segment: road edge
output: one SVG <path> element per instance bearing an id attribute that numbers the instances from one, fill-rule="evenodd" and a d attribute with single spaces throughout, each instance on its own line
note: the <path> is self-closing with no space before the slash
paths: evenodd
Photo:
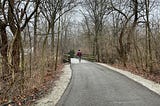
<path id="1" fill-rule="evenodd" d="M 43 98 L 37 101 L 33 106 L 55 106 L 60 99 L 63 94 L 68 86 L 69 83 L 72 76 L 72 71 L 70 67 L 70 64 L 64 65 L 64 68 L 62 70 L 63 72 L 60 76 L 59 80 L 55 81 L 55 85 L 52 89 L 51 93 L 47 95 Z"/>
<path id="2" fill-rule="evenodd" d="M 123 75 L 133 80 L 146 87 L 152 91 L 158 94 L 159 96 L 160 94 L 160 84 L 154 82 L 143 78 L 143 77 L 136 75 L 130 72 L 126 71 L 116 68 L 115 68 L 103 63 L 96 63 L 98 64 L 106 67 Z"/>

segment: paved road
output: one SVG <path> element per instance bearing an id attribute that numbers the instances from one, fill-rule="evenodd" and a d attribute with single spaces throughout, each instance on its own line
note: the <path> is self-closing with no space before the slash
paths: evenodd
<path id="1" fill-rule="evenodd" d="M 73 71 L 73 75 L 70 83 L 66 91 L 56 106 L 160 106 L 160 96 L 156 94 L 144 87 L 137 83 L 118 73 L 96 64 L 87 62 L 77 63 L 79 62 L 72 62 L 71 67 Z"/>

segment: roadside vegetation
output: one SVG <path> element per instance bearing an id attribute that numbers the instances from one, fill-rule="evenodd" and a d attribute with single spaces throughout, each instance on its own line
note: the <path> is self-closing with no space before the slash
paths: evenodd
<path id="1" fill-rule="evenodd" d="M 72 9 L 78 5 L 78 2 L 75 0 L 0 0 L 0 54 L 1 52 L 0 59 L 0 105 L 4 106 L 19 105 L 23 105 L 29 102 L 33 102 L 37 98 L 46 93 L 53 84 L 53 81 L 56 80 L 61 72 L 60 71 L 63 65 L 62 62 L 62 54 L 68 50 L 67 46 L 69 41 L 66 38 L 70 32 L 68 32 L 70 23 L 70 18 L 73 14 Z"/>

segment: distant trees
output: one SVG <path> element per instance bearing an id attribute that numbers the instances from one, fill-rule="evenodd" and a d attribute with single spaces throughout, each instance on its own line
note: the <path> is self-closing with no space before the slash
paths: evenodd
<path id="1" fill-rule="evenodd" d="M 136 68 L 141 68 L 145 70 L 150 70 L 148 71 L 154 70 L 153 67 L 159 67 L 158 64 L 159 64 L 157 60 L 157 48 L 153 45 L 158 45 L 155 40 L 156 38 L 158 41 L 158 36 L 155 36 L 155 34 L 159 32 L 160 31 L 155 32 L 155 24 L 159 24 L 154 21 L 159 21 L 160 17 L 156 16 L 153 17 L 152 15 L 157 13 L 154 11 L 158 10 L 159 4 L 160 3 L 154 0 L 127 0 L 129 1 L 123 0 L 118 1 L 116 0 L 93 0 L 95 1 L 86 0 L 85 3 L 86 11 L 81 12 L 84 17 L 83 26 L 83 31 L 87 31 L 86 36 L 89 36 L 90 40 L 87 42 L 92 42 L 92 48 L 93 55 L 97 56 L 97 61 L 101 61 L 114 63 L 119 62 L 123 64 L 125 66 L 127 66 L 127 64 L 135 64 Z M 94 39 L 92 38 L 94 35 Z M 154 32 L 154 36 L 153 33 Z"/>
<path id="2" fill-rule="evenodd" d="M 108 6 L 109 1 L 107 0 L 85 0 L 85 5 L 87 14 L 94 26 L 93 25 L 94 33 L 93 31 L 94 36 L 93 45 L 93 55 L 96 56 L 98 62 L 99 60 L 100 62 L 100 47 L 101 49 L 100 42 L 101 42 L 100 39 L 102 36 L 102 32 L 104 24 L 103 24 L 105 16 L 108 12 L 109 8 L 109 4 Z M 87 16 L 86 17 L 84 13 L 85 18 L 88 31 L 90 32 L 90 30 L 88 26 L 88 19 L 86 18 Z"/>
<path id="3" fill-rule="evenodd" d="M 48 22 L 48 31 L 49 33 L 51 29 L 51 35 L 52 33 L 51 40 L 51 49 L 53 57 L 53 61 L 55 58 L 55 56 L 59 54 L 57 54 L 59 52 L 56 52 L 57 53 L 55 54 L 54 50 L 55 51 L 55 32 L 56 34 L 55 26 L 57 21 L 61 21 L 58 19 L 66 13 L 70 11 L 75 7 L 76 7 L 78 3 L 77 0 L 46 0 L 48 1 L 43 1 L 43 2 L 40 8 L 41 8 L 41 11 L 43 15 Z M 57 31 L 57 35 L 59 32 L 60 31 Z M 57 63 L 57 61 L 54 62 Z M 55 68 L 57 67 L 56 65 Z"/>

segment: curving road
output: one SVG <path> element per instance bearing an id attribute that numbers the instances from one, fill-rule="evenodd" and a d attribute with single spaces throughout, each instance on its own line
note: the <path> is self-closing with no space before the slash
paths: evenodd
<path id="1" fill-rule="evenodd" d="M 102 66 L 92 63 L 86 61 L 82 61 L 82 63 L 78 63 L 78 60 L 74 59 L 72 59 L 71 69 L 73 70 L 73 75 L 70 83 L 68 87 L 60 100 L 57 104 L 56 106 L 160 106 L 160 96 L 151 91 L 139 84 L 120 74 L 114 71 L 108 69 Z"/>

